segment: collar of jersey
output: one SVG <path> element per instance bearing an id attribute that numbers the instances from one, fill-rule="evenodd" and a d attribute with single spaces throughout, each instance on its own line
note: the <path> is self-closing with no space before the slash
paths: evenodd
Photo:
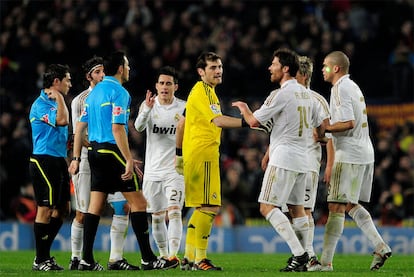
<path id="1" fill-rule="evenodd" d="M 350 74 L 346 74 L 344 75 L 340 78 L 339 78 L 335 84 L 335 85 L 340 83 L 343 79 L 350 78 Z"/>
<path id="2" fill-rule="evenodd" d="M 213 86 L 211 86 L 211 85 L 207 83 L 202 80 L 201 81 L 201 82 L 211 88 L 213 88 Z"/>
<path id="3" fill-rule="evenodd" d="M 115 84 L 120 84 L 120 83 L 115 77 L 111 76 L 105 76 L 103 80 L 103 81 L 107 81 L 117 83 Z"/>
<path id="4" fill-rule="evenodd" d="M 51 102 L 56 102 L 52 99 L 49 99 L 44 89 L 42 89 L 40 95 L 40 96 L 43 100 Z"/>
<path id="5" fill-rule="evenodd" d="M 286 81 L 281 85 L 281 89 L 282 88 L 286 86 L 291 83 L 295 83 L 298 81 L 295 79 L 291 79 Z"/>

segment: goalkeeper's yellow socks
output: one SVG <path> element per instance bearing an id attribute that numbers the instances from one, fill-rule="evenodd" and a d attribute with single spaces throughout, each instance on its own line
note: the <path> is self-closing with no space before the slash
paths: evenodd
<path id="1" fill-rule="evenodd" d="M 195 258 L 195 223 L 194 212 L 192 216 L 190 218 L 187 227 L 186 241 L 185 246 L 185 250 L 184 257 L 188 259 L 191 262 L 193 262 Z"/>
<path id="2" fill-rule="evenodd" d="M 207 252 L 208 242 L 212 227 L 213 223 L 216 213 L 209 211 L 204 211 L 199 209 L 195 211 L 193 215 L 195 223 L 195 249 L 196 247 L 195 261 L 196 263 L 206 258 L 207 258 Z"/>

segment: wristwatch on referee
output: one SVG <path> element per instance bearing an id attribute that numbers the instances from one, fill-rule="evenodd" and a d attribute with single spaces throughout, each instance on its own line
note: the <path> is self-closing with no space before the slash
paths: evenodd
<path id="1" fill-rule="evenodd" d="M 81 158 L 79 157 L 74 157 L 73 156 L 72 161 L 76 161 L 80 162 L 81 160 Z"/>

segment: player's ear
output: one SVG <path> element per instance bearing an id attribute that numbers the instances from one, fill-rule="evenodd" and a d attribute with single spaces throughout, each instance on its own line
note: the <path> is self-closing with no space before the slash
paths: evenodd
<path id="1" fill-rule="evenodd" d="M 92 81 L 92 78 L 90 74 L 88 73 L 86 73 L 85 76 L 86 80 L 90 81 L 88 82 Z"/>
<path id="2" fill-rule="evenodd" d="M 118 69 L 118 73 L 122 75 L 124 70 L 124 66 L 123 65 L 119 65 Z"/>
<path id="3" fill-rule="evenodd" d="M 53 83 L 53 85 L 59 85 L 61 82 L 62 81 L 58 79 L 60 78 L 54 78 Z"/>
<path id="4" fill-rule="evenodd" d="M 197 68 L 197 71 L 198 73 L 201 77 L 205 75 L 205 73 L 204 69 L 200 68 Z"/>

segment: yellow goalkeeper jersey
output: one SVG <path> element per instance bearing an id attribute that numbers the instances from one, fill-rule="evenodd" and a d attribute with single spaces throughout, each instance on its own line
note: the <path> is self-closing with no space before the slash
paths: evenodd
<path id="1" fill-rule="evenodd" d="M 198 81 L 192 89 L 186 103 L 185 121 L 185 125 L 183 141 L 183 158 L 185 162 L 191 161 L 201 161 L 218 160 L 219 154 L 219 149 L 221 133 L 221 128 L 217 127 L 212 121 L 215 117 L 222 115 L 220 104 L 214 88 L 202 81 Z"/>

